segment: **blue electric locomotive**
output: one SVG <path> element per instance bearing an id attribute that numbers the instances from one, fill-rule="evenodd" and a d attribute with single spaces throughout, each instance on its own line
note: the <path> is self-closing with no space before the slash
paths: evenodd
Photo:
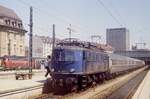
<path id="1" fill-rule="evenodd" d="M 118 74 L 131 70 L 139 68 L 143 66 L 144 66 L 144 62 L 139 60 L 132 59 L 127 57 L 115 55 L 116 54 L 109 54 L 99 49 L 95 46 L 94 46 L 89 43 L 83 44 L 85 43 L 75 42 L 65 42 L 67 43 L 62 42 L 64 43 L 60 43 L 53 49 L 52 56 L 52 63 L 51 67 L 53 71 L 51 72 L 52 80 L 52 86 L 55 88 L 64 88 L 70 91 L 70 90 L 74 90 L 84 88 L 97 82 L 101 81 L 105 79 L 108 79 L 113 76 L 111 75 Z"/>

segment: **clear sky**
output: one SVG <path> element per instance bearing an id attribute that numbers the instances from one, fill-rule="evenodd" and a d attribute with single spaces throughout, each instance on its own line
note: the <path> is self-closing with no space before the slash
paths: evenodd
<path id="1" fill-rule="evenodd" d="M 52 28 L 52 24 L 56 24 L 56 36 L 59 38 L 64 38 L 68 37 L 68 32 L 67 28 L 71 23 L 74 30 L 73 34 L 72 32 L 72 37 L 76 37 L 81 39 L 82 40 L 90 40 L 90 35 L 102 35 L 102 42 L 105 42 L 106 28 L 110 28 L 125 27 L 129 29 L 130 33 L 130 38 L 131 44 L 133 44 L 137 42 L 145 42 L 147 43 L 147 47 L 150 47 L 150 0 L 100 0 L 104 4 L 105 8 L 98 2 L 98 0 L 0 0 L 0 5 L 13 9 L 23 21 L 25 29 L 28 30 L 29 18 L 29 6 L 31 5 L 33 6 L 34 30 L 34 34 L 41 35 L 47 35 L 51 36 Z M 116 22 L 112 17 L 109 12 L 116 18 L 119 22 Z M 119 25 L 121 24 L 122 26 Z"/>

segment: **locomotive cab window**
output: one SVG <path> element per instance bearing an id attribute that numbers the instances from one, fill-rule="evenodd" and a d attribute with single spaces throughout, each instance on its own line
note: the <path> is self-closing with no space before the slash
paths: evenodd
<path id="1" fill-rule="evenodd" d="M 53 60 L 56 61 L 78 61 L 78 57 L 82 56 L 81 55 L 81 53 L 75 50 L 54 50 L 53 53 Z"/>

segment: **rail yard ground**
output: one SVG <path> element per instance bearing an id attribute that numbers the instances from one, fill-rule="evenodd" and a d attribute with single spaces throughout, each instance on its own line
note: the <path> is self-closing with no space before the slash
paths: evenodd
<path id="1" fill-rule="evenodd" d="M 16 80 L 15 77 L 15 72 L 17 71 L 10 71 L 0 72 L 0 83 L 1 81 L 0 88 L 0 99 L 6 99 L 10 98 L 10 99 L 14 98 L 12 99 L 18 99 L 16 98 L 20 99 L 24 98 L 27 99 L 27 97 L 34 95 L 36 95 L 41 94 L 44 82 L 47 79 L 44 77 L 45 71 L 37 70 L 33 70 L 33 78 L 31 79 L 23 80 L 19 79 L 21 80 Z M 25 71 L 23 72 L 28 72 L 26 71 Z"/>
<path id="2" fill-rule="evenodd" d="M 80 94 L 80 93 L 73 96 L 72 94 L 72 99 L 105 99 L 109 98 L 109 95 L 110 97 L 113 93 L 114 92 L 116 91 L 124 85 L 128 83 L 130 80 L 135 78 L 136 76 L 144 71 L 144 68 L 143 68 L 125 75 L 118 77 L 115 79 L 110 80 L 105 82 L 104 83 L 97 86 L 93 88 L 87 90 Z M 123 99 L 125 98 L 123 97 L 121 97 L 121 99 Z M 120 98 L 113 98 L 116 99 L 120 99 Z"/>
<path id="3" fill-rule="evenodd" d="M 116 97 L 116 99 L 119 99 L 121 97 L 121 93 L 118 92 L 120 92 L 124 93 L 123 89 L 121 88 L 129 89 L 129 86 L 132 91 L 132 96 L 128 93 L 131 92 L 131 90 L 129 90 L 124 96 L 130 95 L 130 99 L 133 96 L 133 99 L 138 99 L 136 95 L 140 92 L 144 93 L 141 91 L 137 91 L 142 89 L 141 86 L 145 86 L 143 85 L 143 81 L 142 83 L 135 94 L 133 93 L 136 91 L 134 88 L 136 88 L 137 89 L 138 85 L 142 80 L 142 77 L 145 84 L 145 80 L 149 78 L 146 76 L 144 80 L 144 76 L 146 75 L 147 70 L 144 69 L 146 68 L 143 68 L 138 70 L 132 72 L 118 77 L 114 79 L 109 80 L 97 85 L 94 87 L 86 89 L 86 90 L 75 93 L 76 92 L 65 94 L 66 95 L 54 94 L 52 91 L 48 86 L 46 83 L 49 80 L 44 77 L 45 72 L 36 74 L 34 75 L 32 80 L 15 80 L 15 78 L 6 79 L 2 78 L 0 79 L 1 83 L 0 88 L 0 98 L 3 99 L 13 98 L 18 99 L 22 98 L 29 99 L 33 98 L 34 99 L 42 99 L 40 98 L 49 99 L 103 99 L 108 98 L 113 99 L 113 96 L 116 94 L 120 95 L 120 97 Z M 137 85 L 133 82 L 139 82 Z M 45 94 L 43 90 L 47 90 Z M 138 78 L 140 78 L 140 81 L 137 81 Z M 135 85 L 133 89 L 132 87 L 133 85 Z M 143 94 L 139 95 L 142 96 Z M 150 73 L 150 72 L 148 73 L 149 75 Z M 137 80 L 132 80 L 135 79 Z M 144 99 L 146 99 L 145 97 Z M 141 77 L 138 77 L 139 76 Z M 48 92 L 50 93 L 47 93 Z"/>

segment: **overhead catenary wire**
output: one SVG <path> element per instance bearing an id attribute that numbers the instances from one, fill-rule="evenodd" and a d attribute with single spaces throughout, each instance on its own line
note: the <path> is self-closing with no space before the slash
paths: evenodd
<path id="1" fill-rule="evenodd" d="M 53 15 L 48 12 L 47 12 L 44 10 L 42 10 L 34 6 L 32 6 L 34 9 L 40 12 L 49 17 L 49 16 L 53 16 L 53 18 L 63 21 L 65 23 L 69 23 L 64 20 L 59 18 L 57 18 L 57 17 Z M 22 0 L 18 0 L 19 2 L 29 7 L 31 6 L 31 4 L 26 2 Z"/>
<path id="2" fill-rule="evenodd" d="M 115 6 L 112 1 L 110 1 L 111 5 L 111 8 L 113 11 L 118 17 L 125 27 L 127 25 L 125 21 L 120 13 Z"/>
<path id="3" fill-rule="evenodd" d="M 98 4 L 100 4 L 102 7 L 103 5 L 103 7 L 114 20 L 115 22 L 121 26 L 123 26 L 120 22 L 112 13 L 107 7 L 108 6 L 104 6 L 106 5 L 100 0 L 97 0 Z"/>
<path id="4" fill-rule="evenodd" d="M 84 30 L 88 27 L 84 26 L 82 26 L 77 23 L 73 23 L 75 22 L 72 20 L 75 20 L 70 17 L 71 16 L 66 16 L 62 11 L 57 9 L 51 8 L 51 9 L 55 10 L 55 12 L 61 15 L 63 15 L 63 17 L 69 19 L 67 20 L 72 21 L 68 24 L 72 23 L 72 25 L 73 25 L 77 28 L 81 30 L 87 31 L 88 30 Z M 41 2 L 44 4 L 48 4 L 49 3 L 45 1 Z M 80 29 L 83 28 L 84 28 L 84 29 Z"/>
<path id="5" fill-rule="evenodd" d="M 41 30 L 45 32 L 50 32 L 48 31 L 53 29 L 51 27 L 48 29 L 46 29 L 40 26 L 34 25 L 35 28 L 36 26 L 36 30 Z M 27 23 L 22 23 L 26 26 L 29 26 L 29 24 Z"/>
<path id="6" fill-rule="evenodd" d="M 73 23 L 69 21 L 61 18 L 52 14 L 47 11 L 43 10 L 45 9 L 40 9 L 34 6 L 32 6 L 33 8 L 41 13 L 43 13 L 43 15 L 45 15 L 49 17 L 51 16 L 52 17 L 56 19 L 61 21 L 62 22 L 68 24 L 69 24 Z M 22 0 L 18 0 L 19 2 L 29 7 L 30 5 L 31 7 L 31 4 Z M 81 26 L 75 24 L 71 24 L 74 26 L 82 31 L 88 31 L 84 29 L 81 29 Z M 68 19 L 69 19 L 69 18 L 68 17 Z"/>

